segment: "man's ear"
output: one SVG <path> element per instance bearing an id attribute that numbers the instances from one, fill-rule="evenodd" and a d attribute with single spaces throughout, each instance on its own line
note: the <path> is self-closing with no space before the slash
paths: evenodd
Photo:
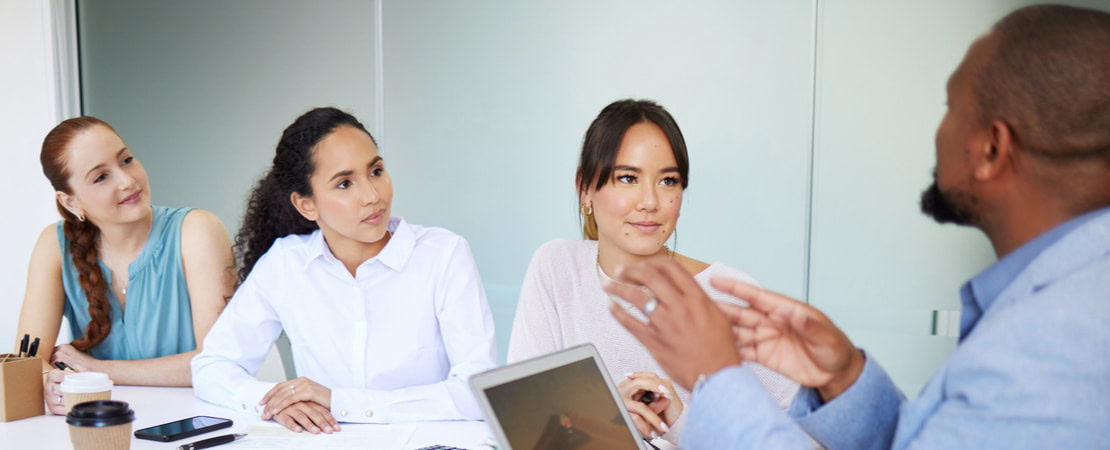
<path id="1" fill-rule="evenodd" d="M 78 204 L 78 203 L 74 197 L 62 191 L 56 191 L 56 201 L 60 204 L 69 212 L 73 215 L 80 218 L 85 216 L 85 212 Z"/>
<path id="2" fill-rule="evenodd" d="M 975 178 L 982 181 L 993 179 L 1008 170 L 1013 169 L 1014 144 L 1012 130 L 1005 122 L 996 120 L 991 122 L 985 139 L 978 150 L 973 151 L 971 162 L 973 166 Z"/>
<path id="3" fill-rule="evenodd" d="M 313 198 L 302 196 L 294 191 L 290 196 L 290 201 L 300 214 L 306 219 L 314 222 L 318 220 L 318 215 Z"/>

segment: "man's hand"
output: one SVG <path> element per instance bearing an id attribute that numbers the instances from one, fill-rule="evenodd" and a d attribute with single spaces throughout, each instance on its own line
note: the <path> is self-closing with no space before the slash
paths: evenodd
<path id="1" fill-rule="evenodd" d="M 724 368 L 741 362 L 729 320 L 706 295 L 691 276 L 676 262 L 669 260 L 654 260 L 626 267 L 617 274 L 617 281 L 630 284 L 606 283 L 605 290 L 628 301 L 642 310 L 653 298 L 636 286 L 644 286 L 651 291 L 658 303 L 649 317 L 646 324 L 631 315 L 615 302 L 610 305 L 611 312 L 618 321 L 645 346 L 672 379 L 687 390 L 691 390 L 699 375 L 710 375 Z"/>
<path id="2" fill-rule="evenodd" d="M 835 326 L 827 316 L 803 302 L 744 283 L 729 279 L 715 277 L 710 282 L 715 288 L 748 302 L 749 308 L 723 304 L 719 305 L 731 321 L 740 355 L 743 359 L 757 362 L 805 386 L 816 388 L 826 402 L 838 396 L 855 382 L 862 370 L 865 362 L 862 352 L 855 348 L 845 334 Z"/>

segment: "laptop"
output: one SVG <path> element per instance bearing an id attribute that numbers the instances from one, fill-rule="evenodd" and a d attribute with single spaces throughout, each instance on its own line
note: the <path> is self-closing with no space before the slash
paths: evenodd
<path id="1" fill-rule="evenodd" d="M 636 429 L 595 347 L 589 343 L 475 375 L 470 378 L 470 385 L 500 447 L 504 449 L 533 450 L 649 450 Z"/>

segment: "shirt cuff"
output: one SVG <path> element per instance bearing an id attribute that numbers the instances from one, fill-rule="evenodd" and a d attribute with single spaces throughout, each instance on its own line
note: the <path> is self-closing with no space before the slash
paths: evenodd
<path id="1" fill-rule="evenodd" d="M 695 389 L 682 436 L 682 447 L 690 450 L 742 448 L 812 448 L 809 440 L 798 426 L 782 412 L 781 408 L 750 370 L 740 366 L 732 366 L 721 370 L 703 382 Z"/>
<path id="2" fill-rule="evenodd" d="M 900 406 L 906 399 L 879 364 L 865 354 L 865 365 L 858 379 L 845 391 L 826 404 L 815 388 L 800 388 L 788 412 L 806 432 L 827 449 L 885 449 L 890 447 L 896 429 Z"/>
<path id="3" fill-rule="evenodd" d="M 261 417 L 264 406 L 258 404 L 262 399 L 277 383 L 259 381 L 251 379 L 252 380 L 244 380 L 240 386 L 233 390 L 232 404 L 227 405 L 232 409 L 242 413 Z"/>
<path id="4" fill-rule="evenodd" d="M 365 423 L 389 423 L 383 411 L 379 411 L 379 406 L 383 404 L 381 400 L 376 398 L 373 392 L 365 389 L 345 388 L 332 388 L 331 393 L 331 412 L 337 421 L 342 422 Z"/>

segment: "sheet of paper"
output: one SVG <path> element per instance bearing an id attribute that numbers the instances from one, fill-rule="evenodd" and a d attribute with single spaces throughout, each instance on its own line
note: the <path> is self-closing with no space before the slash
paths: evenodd
<path id="1" fill-rule="evenodd" d="M 230 449 L 361 449 L 371 448 L 386 450 L 402 450 L 417 428 L 411 425 L 342 424 L 341 431 L 328 435 L 322 433 L 317 435 L 305 432 L 295 433 L 277 424 L 251 424 L 244 431 L 248 436 L 224 447 Z"/>

